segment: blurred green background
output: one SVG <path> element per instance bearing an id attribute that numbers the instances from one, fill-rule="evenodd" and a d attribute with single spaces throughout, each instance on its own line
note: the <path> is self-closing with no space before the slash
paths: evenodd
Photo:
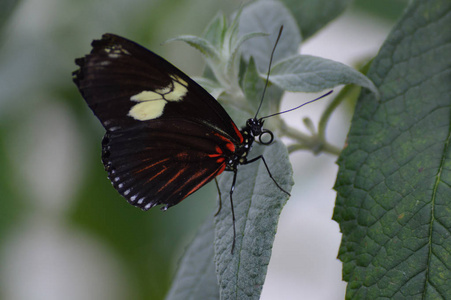
<path id="1" fill-rule="evenodd" d="M 167 212 L 154 209 L 146 213 L 128 204 L 111 186 L 100 160 L 100 143 L 104 130 L 83 101 L 71 79 L 71 73 L 75 68 L 74 59 L 89 53 L 91 41 L 106 32 L 119 34 L 146 46 L 167 59 L 191 76 L 201 74 L 204 65 L 199 54 L 187 45 L 177 42 L 161 45 L 166 40 L 181 34 L 200 35 L 211 19 L 220 11 L 228 15 L 242 5 L 244 1 L 158 0 L 97 0 L 93 1 L 59 0 L 38 0 L 18 1 L 0 0 L 0 299 L 68 299 L 163 299 L 176 269 L 177 261 L 199 226 L 217 208 L 215 185 L 210 184 Z M 294 190 L 298 195 L 304 193 L 308 180 L 322 181 L 329 194 L 318 204 L 328 207 L 323 217 L 331 224 L 334 244 L 329 252 L 335 261 L 339 240 L 338 226 L 330 220 L 335 193 L 331 191 L 336 172 L 335 157 L 322 156 L 312 162 L 302 163 L 301 158 L 312 160 L 312 153 L 294 154 L 295 174 L 301 174 L 294 181 L 304 186 Z M 361 21 L 370 16 L 380 28 L 374 49 L 363 55 L 374 55 L 393 22 L 403 9 L 405 1 L 368 1 L 357 1 L 348 14 Z M 336 142 L 342 146 L 347 130 L 349 115 L 342 111 L 342 116 L 335 121 L 341 124 Z M 344 290 L 339 275 L 340 265 L 337 261 L 334 292 Z M 317 190 L 304 197 L 311 199 L 318 195 Z M 297 225 L 288 222 L 286 226 L 297 231 Z M 312 228 L 302 228 L 314 237 Z M 289 108 L 292 104 L 289 99 L 283 104 Z M 294 194 L 289 203 L 299 201 Z M 295 122 L 300 126 L 299 115 L 295 115 Z M 308 299 L 331 299 L 319 296 Z M 337 46 L 346 49 L 346 42 Z"/>

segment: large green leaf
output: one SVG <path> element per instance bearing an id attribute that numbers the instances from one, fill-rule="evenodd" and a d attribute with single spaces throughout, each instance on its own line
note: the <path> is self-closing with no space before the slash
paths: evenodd
<path id="1" fill-rule="evenodd" d="M 213 259 L 214 253 L 213 243 L 214 237 L 214 229 L 213 218 L 209 217 L 200 228 L 195 238 L 191 244 L 187 249 L 183 257 L 180 262 L 178 270 L 166 300 L 188 300 L 207 299 L 211 300 L 215 299 L 219 299 L 219 289 L 215 272 L 215 267 Z"/>
<path id="2" fill-rule="evenodd" d="M 228 172 L 221 177 L 220 184 L 222 195 L 222 208 L 220 214 L 216 217 L 214 227 L 211 218 L 207 219 L 186 251 L 180 263 L 176 277 L 166 300 L 185 299 L 218 299 L 220 290 L 221 299 L 258 299 L 265 279 L 267 266 L 271 256 L 271 251 L 280 212 L 287 200 L 287 195 L 278 189 L 270 178 L 262 161 L 240 166 L 237 184 L 233 195 L 237 234 L 235 250 L 231 254 L 231 248 L 233 241 L 232 220 L 229 195 L 233 174 Z M 288 159 L 288 154 L 284 145 L 279 141 L 269 146 L 258 146 L 251 152 L 252 157 L 264 154 L 272 174 L 277 181 L 286 191 L 291 190 L 292 183 L 292 171 Z M 214 261 L 216 265 L 216 272 L 218 277 L 215 276 Z M 221 290 L 217 285 L 219 279 Z M 213 239 L 215 244 L 213 249 Z"/>
<path id="3" fill-rule="evenodd" d="M 222 210 L 215 219 L 215 260 L 220 290 L 221 299 L 259 299 L 261 291 L 266 275 L 267 266 L 270 260 L 274 238 L 280 213 L 288 198 L 286 194 L 279 189 L 270 178 L 263 162 L 261 160 L 248 165 L 240 166 L 233 196 L 236 221 L 236 242 L 233 254 L 231 252 L 233 240 L 232 218 L 229 195 L 233 174 L 229 172 L 221 177 L 220 186 L 222 194 Z M 263 154 L 270 170 L 275 179 L 286 191 L 290 191 L 293 183 L 291 166 L 289 162 L 286 148 L 279 140 L 269 146 L 255 146 L 251 154 L 251 158 Z"/>
<path id="4" fill-rule="evenodd" d="M 348 282 L 347 299 L 449 299 L 451 292 L 451 130 L 451 2 L 447 0 L 418 0 L 413 1 L 382 47 L 368 74 L 380 91 L 382 97 L 378 102 L 371 93 L 364 93 L 358 102 L 348 139 L 348 146 L 339 159 L 339 172 L 335 188 L 338 193 L 334 218 L 340 225 L 343 236 L 338 258 L 344 262 L 343 277 Z"/>
<path id="5" fill-rule="evenodd" d="M 318 92 L 327 89 L 331 89 L 338 85 L 347 84 L 355 84 L 370 89 L 374 94 L 378 96 L 378 90 L 371 81 L 361 73 L 354 69 L 344 64 L 324 58 L 307 55 L 296 55 L 282 60 L 275 64 L 271 71 L 270 81 L 285 90 L 296 92 Z"/>

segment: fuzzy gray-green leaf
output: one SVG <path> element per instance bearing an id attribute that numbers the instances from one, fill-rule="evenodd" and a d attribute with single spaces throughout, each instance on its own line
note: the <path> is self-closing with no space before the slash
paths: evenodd
<path id="1" fill-rule="evenodd" d="M 231 250 L 233 240 L 232 219 L 229 195 L 233 175 L 230 171 L 223 175 L 220 182 L 222 197 L 222 210 L 215 219 L 215 254 L 216 270 L 220 287 L 221 299 L 259 299 L 271 255 L 274 238 L 280 213 L 289 196 L 276 187 L 269 175 L 261 160 L 260 160 L 251 164 L 239 166 L 236 186 L 233 195 L 237 232 L 235 249 L 232 255 Z M 289 192 L 293 183 L 291 166 L 289 162 L 286 147 L 278 140 L 270 146 L 255 146 L 251 153 L 251 158 L 263 154 L 270 170 L 275 179 L 285 190 Z"/>
<path id="2" fill-rule="evenodd" d="M 204 33 L 204 39 L 208 41 L 217 49 L 221 49 L 224 38 L 225 32 L 226 32 L 227 24 L 225 16 L 222 14 L 218 14 L 210 23 Z"/>
<path id="3" fill-rule="evenodd" d="M 451 59 L 451 2 L 447 0 L 417 0 L 412 2 L 385 42 L 367 74 L 379 89 L 382 97 L 378 101 L 370 93 L 363 93 L 357 105 L 348 138 L 348 146 L 339 158 L 339 172 L 335 187 L 338 192 L 334 216 L 343 234 L 339 257 L 343 262 L 343 278 L 348 282 L 346 299 L 449 299 L 451 294 Z"/>
<path id="4" fill-rule="evenodd" d="M 296 55 L 278 62 L 271 70 L 270 81 L 287 91 L 298 92 L 319 92 L 326 89 L 330 89 L 343 84 L 355 84 L 366 88 L 370 90 L 378 97 L 378 90 L 371 81 L 366 76 L 354 69 L 344 64 L 331 60 L 313 56 L 305 55 Z"/>
<path id="5" fill-rule="evenodd" d="M 207 40 L 203 38 L 195 36 L 188 35 L 184 35 L 178 37 L 167 40 L 166 43 L 168 42 L 177 41 L 181 41 L 185 42 L 191 46 L 195 48 L 205 55 L 208 59 L 217 60 L 219 57 L 219 53 L 215 47 Z"/>
<path id="6" fill-rule="evenodd" d="M 267 72 L 270 55 L 275 43 L 281 25 L 283 25 L 284 29 L 278 45 L 274 55 L 274 62 L 297 53 L 302 39 L 296 22 L 287 8 L 280 1 L 257 1 L 244 8 L 241 14 L 239 28 L 240 35 L 245 35 L 249 33 L 262 32 L 269 34 L 269 37 L 259 37 L 251 39 L 245 42 L 241 48 L 245 60 L 249 60 L 250 56 L 254 57 L 257 67 L 260 72 Z"/>
<path id="7" fill-rule="evenodd" d="M 165 300 L 187 300 L 208 299 L 210 300 L 219 299 L 219 289 L 215 272 L 215 268 L 213 259 L 214 253 L 213 243 L 214 235 L 214 227 L 213 220 L 210 216 L 200 228 L 193 242 L 190 244 L 180 262 L 177 273 L 170 290 Z"/>
<path id="8" fill-rule="evenodd" d="M 262 100 L 264 87 L 265 87 L 265 80 L 259 74 L 256 68 L 253 58 L 251 58 L 247 67 L 245 71 L 241 85 L 246 97 L 247 101 L 252 105 L 251 108 L 252 108 L 251 115 L 255 114 Z M 278 112 L 279 110 L 280 103 L 283 93 L 281 89 L 274 85 L 271 85 L 267 87 L 261 107 L 258 116 L 266 116 L 270 114 Z"/>

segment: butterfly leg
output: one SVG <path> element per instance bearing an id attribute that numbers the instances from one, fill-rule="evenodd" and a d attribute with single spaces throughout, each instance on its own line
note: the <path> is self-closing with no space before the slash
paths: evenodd
<path id="1" fill-rule="evenodd" d="M 222 207 L 222 197 L 218 182 L 216 178 L 216 177 L 214 178 L 216 186 L 218 191 L 219 201 L 219 206 L 217 211 L 214 216 L 216 217 L 220 212 Z"/>
<path id="2" fill-rule="evenodd" d="M 262 160 L 268 173 L 270 177 L 279 189 L 285 193 L 289 196 L 291 196 L 291 194 L 283 189 L 277 182 L 273 177 L 267 164 L 263 156 L 264 155 L 260 155 L 252 159 L 245 162 L 244 164 L 248 164 L 256 161 L 260 159 Z"/>
<path id="3" fill-rule="evenodd" d="M 234 172 L 232 184 L 229 195 L 230 195 L 230 200 L 232 215 L 233 234 L 233 240 L 231 252 L 232 256 L 235 247 L 236 233 L 235 220 L 235 216 L 233 202 L 232 195 L 234 191 L 236 182 L 237 173 L 237 169 L 236 168 L 232 171 Z"/>

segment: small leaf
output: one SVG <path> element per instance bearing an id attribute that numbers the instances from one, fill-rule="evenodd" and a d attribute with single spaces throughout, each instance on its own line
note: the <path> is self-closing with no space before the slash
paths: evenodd
<path id="1" fill-rule="evenodd" d="M 240 17 L 239 34 L 243 36 L 249 33 L 262 32 L 269 34 L 268 38 L 256 38 L 246 41 L 241 48 L 244 59 L 248 61 L 251 56 L 254 57 L 257 67 L 260 72 L 267 72 L 270 55 L 275 43 L 281 25 L 283 25 L 284 29 L 280 40 L 274 55 L 274 62 L 297 53 L 301 42 L 301 37 L 296 22 L 286 7 L 280 1 L 256 1 L 244 8 Z"/>
<path id="2" fill-rule="evenodd" d="M 328 0 L 281 0 L 290 10 L 299 25 L 303 38 L 307 39 L 323 27 L 342 13 L 351 4 L 352 0 L 336 0 L 332 1 Z"/>
<path id="3" fill-rule="evenodd" d="M 225 16 L 222 14 L 218 14 L 210 23 L 205 31 L 204 35 L 204 39 L 208 41 L 217 49 L 218 49 L 222 48 L 222 44 L 224 39 L 224 35 L 226 31 L 227 27 L 227 22 Z"/>
<path id="4" fill-rule="evenodd" d="M 236 42 L 235 42 L 231 51 L 229 59 L 228 58 L 226 69 L 228 70 L 229 74 L 233 74 L 234 70 L 238 68 L 239 62 L 240 57 L 241 59 L 241 45 L 246 41 L 252 38 L 266 36 L 269 34 L 264 33 L 257 32 L 253 33 L 250 33 L 243 35 L 240 36 Z"/>
<path id="5" fill-rule="evenodd" d="M 190 244 L 180 262 L 177 273 L 170 290 L 165 300 L 178 300 L 219 299 L 219 289 L 215 272 L 215 267 L 213 259 L 214 253 L 213 243 L 214 237 L 214 226 L 212 217 L 209 217 L 200 228 L 193 242 Z"/>
<path id="6" fill-rule="evenodd" d="M 237 180 L 233 196 L 236 221 L 236 243 L 233 255 L 231 251 L 233 240 L 232 219 L 229 195 L 233 175 L 231 171 L 221 176 L 220 187 L 222 195 L 222 210 L 215 219 L 215 254 L 216 270 L 220 287 L 221 299 L 258 299 L 266 276 L 267 266 L 270 260 L 274 238 L 280 213 L 288 198 L 272 181 L 262 161 L 258 161 L 247 165 L 239 166 Z M 256 145 L 251 153 L 252 158 L 263 154 L 270 170 L 275 179 L 283 188 L 289 192 L 293 184 L 291 166 L 289 162 L 286 147 L 278 140 L 269 146 Z"/>
<path id="7" fill-rule="evenodd" d="M 326 89 L 330 89 L 342 84 L 354 84 L 370 89 L 378 98 L 378 90 L 371 81 L 366 76 L 354 69 L 348 66 L 338 62 L 318 57 L 306 55 L 296 55 L 278 62 L 271 70 L 270 81 L 287 91 L 298 92 L 319 92 Z"/>
<path id="8" fill-rule="evenodd" d="M 242 88 L 245 94 L 246 100 L 251 103 L 255 112 L 258 107 L 261 100 L 263 88 L 264 88 L 264 80 L 260 77 L 258 72 L 253 58 L 251 58 L 247 66 L 246 71 L 243 77 Z"/>
<path id="9" fill-rule="evenodd" d="M 205 55 L 208 59 L 214 60 L 218 60 L 219 56 L 219 53 L 215 47 L 207 40 L 203 38 L 195 36 L 187 35 L 183 35 L 185 36 L 181 36 L 170 39 L 165 42 L 166 43 L 174 41 L 181 41 L 185 42 L 191 46 L 195 48 Z"/>
<path id="10" fill-rule="evenodd" d="M 335 186 L 337 197 L 334 218 L 339 224 L 343 234 L 339 257 L 343 262 L 343 278 L 348 282 L 346 299 L 449 299 L 451 292 L 451 96 L 451 2 L 447 0 L 417 0 L 411 2 L 404 15 L 388 37 L 372 64 L 368 74 L 380 91 L 382 97 L 377 102 L 370 93 L 363 93 L 358 101 L 348 138 L 348 146 L 339 158 L 339 172 Z"/>

